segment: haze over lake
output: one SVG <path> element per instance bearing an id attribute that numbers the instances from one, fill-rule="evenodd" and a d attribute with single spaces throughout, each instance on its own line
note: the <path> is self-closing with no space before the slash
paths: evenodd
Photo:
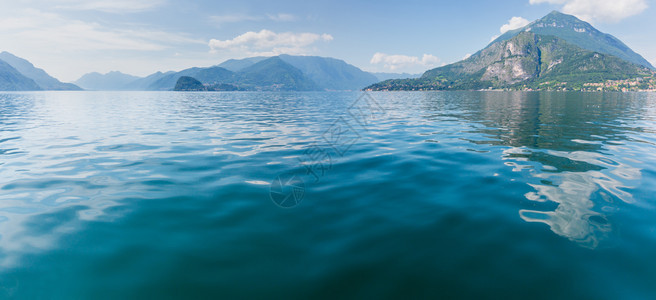
<path id="1" fill-rule="evenodd" d="M 45 299 L 106 298 L 290 298 L 357 296 L 410 298 L 431 295 L 475 297 L 494 295 L 533 298 L 648 298 L 656 293 L 656 210 L 654 199 L 656 192 L 656 93 L 501 92 L 243 92 L 239 93 L 111 92 L 1 92 L 0 101 L 0 298 Z"/>

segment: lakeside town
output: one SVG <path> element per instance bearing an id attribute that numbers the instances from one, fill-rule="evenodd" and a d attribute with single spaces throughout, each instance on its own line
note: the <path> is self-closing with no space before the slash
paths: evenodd
<path id="1" fill-rule="evenodd" d="M 609 80 L 605 82 L 601 83 L 588 83 L 584 84 L 582 91 L 619 91 L 623 92 L 640 91 L 647 91 L 652 92 L 656 91 L 656 73 L 654 73 L 649 77 L 638 78 L 623 80 Z"/>
<path id="2" fill-rule="evenodd" d="M 652 72 L 651 76 L 620 80 L 607 80 L 603 82 L 577 84 L 573 84 L 566 82 L 549 81 L 541 83 L 537 88 L 533 87 L 523 86 L 518 88 L 502 89 L 500 90 L 541 91 L 574 91 L 597 92 L 656 92 L 656 72 Z"/>

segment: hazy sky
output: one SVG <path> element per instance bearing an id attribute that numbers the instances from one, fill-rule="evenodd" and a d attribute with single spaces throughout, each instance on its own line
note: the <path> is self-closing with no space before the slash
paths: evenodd
<path id="1" fill-rule="evenodd" d="M 484 47 L 503 30 L 514 29 L 556 10 L 576 15 L 590 22 L 600 30 L 615 35 L 656 66 L 656 12 L 654 0 L 521 0 L 499 1 L 433 1 L 427 0 L 379 1 L 291 1 L 209 1 L 140 0 L 0 0 L 0 51 L 7 51 L 26 59 L 63 81 L 72 81 L 89 72 L 95 71 L 103 73 L 114 70 L 141 76 L 158 71 L 179 70 L 194 66 L 212 66 L 227 59 L 281 53 L 328 56 L 342 59 L 367 71 L 402 72 L 420 73 L 431 68 L 456 61 Z"/>

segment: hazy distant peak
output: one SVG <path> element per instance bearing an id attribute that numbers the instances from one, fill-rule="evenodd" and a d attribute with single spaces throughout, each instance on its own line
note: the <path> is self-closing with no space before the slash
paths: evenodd
<path id="1" fill-rule="evenodd" d="M 0 55 L 0 59 L 1 59 L 10 65 L 23 75 L 32 80 L 42 89 L 47 90 L 81 90 L 78 86 L 68 83 L 63 83 L 48 74 L 42 69 L 35 67 L 32 63 L 25 59 L 16 56 L 8 52 L 4 51 Z"/>

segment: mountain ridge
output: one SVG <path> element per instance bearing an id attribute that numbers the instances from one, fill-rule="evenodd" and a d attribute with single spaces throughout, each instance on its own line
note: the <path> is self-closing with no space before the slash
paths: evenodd
<path id="1" fill-rule="evenodd" d="M 121 90 L 121 87 L 142 78 L 117 71 L 111 71 L 105 74 L 102 74 L 98 72 L 87 73 L 73 83 L 85 89 L 90 90 Z"/>
<path id="2" fill-rule="evenodd" d="M 261 56 L 242 59 L 230 59 L 218 65 L 207 67 L 194 67 L 175 72 L 171 71 L 166 73 L 158 72 L 142 78 L 124 74 L 126 80 L 119 80 L 107 78 L 120 73 L 112 72 L 106 74 L 92 73 L 86 74 L 75 82 L 85 88 L 95 90 L 103 89 L 112 90 L 153 90 L 160 91 L 173 90 L 180 77 L 184 76 L 191 77 L 207 85 L 225 84 L 232 85 L 251 90 L 271 89 L 272 82 L 268 79 L 260 85 L 253 79 L 255 75 L 251 71 L 247 77 L 242 74 L 255 65 L 274 58 L 281 60 L 274 65 L 286 71 L 279 73 L 281 81 L 296 77 L 299 89 L 302 85 L 304 90 L 359 90 L 366 86 L 379 81 L 377 77 L 339 59 L 327 57 L 313 56 L 296 56 L 282 55 L 267 57 Z M 288 65 L 301 71 L 302 75 L 292 75 L 297 72 L 286 65 Z M 286 85 L 297 85 L 287 81 Z M 286 72 L 290 77 L 281 75 Z M 277 72 L 276 70 L 270 69 L 268 71 Z"/>
<path id="3" fill-rule="evenodd" d="M 466 59 L 459 62 L 427 71 L 419 79 L 390 80 L 375 84 L 366 88 L 368 90 L 440 90 L 503 89 L 524 89 L 557 88 L 581 89 L 588 82 L 602 82 L 608 80 L 620 80 L 652 76 L 651 70 L 646 67 L 631 63 L 611 55 L 586 50 L 557 37 L 540 35 L 530 32 L 522 32 L 508 40 L 496 42 Z"/>
<path id="4" fill-rule="evenodd" d="M 377 82 L 379 79 L 372 74 L 364 71 L 359 68 L 347 63 L 342 60 L 328 57 L 312 56 L 294 56 L 284 54 L 277 56 L 282 60 L 299 69 L 322 89 L 327 90 L 358 90 L 370 84 Z"/>
<path id="5" fill-rule="evenodd" d="M 521 32 L 528 31 L 543 35 L 552 35 L 561 38 L 570 43 L 587 50 L 613 55 L 625 60 L 631 62 L 656 70 L 654 66 L 643 57 L 636 53 L 620 40 L 612 35 L 601 32 L 590 24 L 573 16 L 555 11 L 552 12 L 540 19 L 534 21 L 523 27 L 506 32 L 490 43 L 507 40 L 515 36 Z"/>
<path id="6" fill-rule="evenodd" d="M 64 83 L 51 76 L 42 69 L 36 67 L 29 61 L 14 55 L 8 52 L 4 51 L 0 53 L 0 58 L 26 77 L 31 79 L 44 90 L 81 90 L 81 88 L 71 83 Z"/>
<path id="7" fill-rule="evenodd" d="M 237 73 L 239 79 L 236 83 L 251 85 L 256 89 L 295 91 L 316 91 L 321 90 L 320 86 L 301 70 L 283 60 L 280 56 L 276 56 L 261 61 L 242 70 Z"/>
<path id="8" fill-rule="evenodd" d="M 612 54 L 587 49 L 576 43 L 572 43 L 567 39 L 574 35 L 588 32 L 595 33 L 600 32 L 587 23 L 579 20 L 575 17 L 555 12 L 497 39 L 468 58 L 458 62 L 426 71 L 419 79 L 400 79 L 383 81 L 365 88 L 367 90 L 449 90 L 472 89 L 583 89 L 587 84 L 615 80 L 639 79 L 654 76 L 653 67 L 628 61 Z M 561 34 L 568 31 L 565 38 L 554 35 L 541 34 L 542 30 L 533 30 L 531 26 L 544 29 L 540 24 L 548 24 L 553 30 L 547 32 Z M 611 43 L 609 47 L 624 44 L 607 34 L 606 39 Z M 565 28 L 563 20 L 569 22 L 573 27 Z"/>
<path id="9" fill-rule="evenodd" d="M 9 64 L 3 60 L 0 59 L 0 91 L 37 91 L 42 89 L 35 81 L 27 77 L 22 74 Z"/>

